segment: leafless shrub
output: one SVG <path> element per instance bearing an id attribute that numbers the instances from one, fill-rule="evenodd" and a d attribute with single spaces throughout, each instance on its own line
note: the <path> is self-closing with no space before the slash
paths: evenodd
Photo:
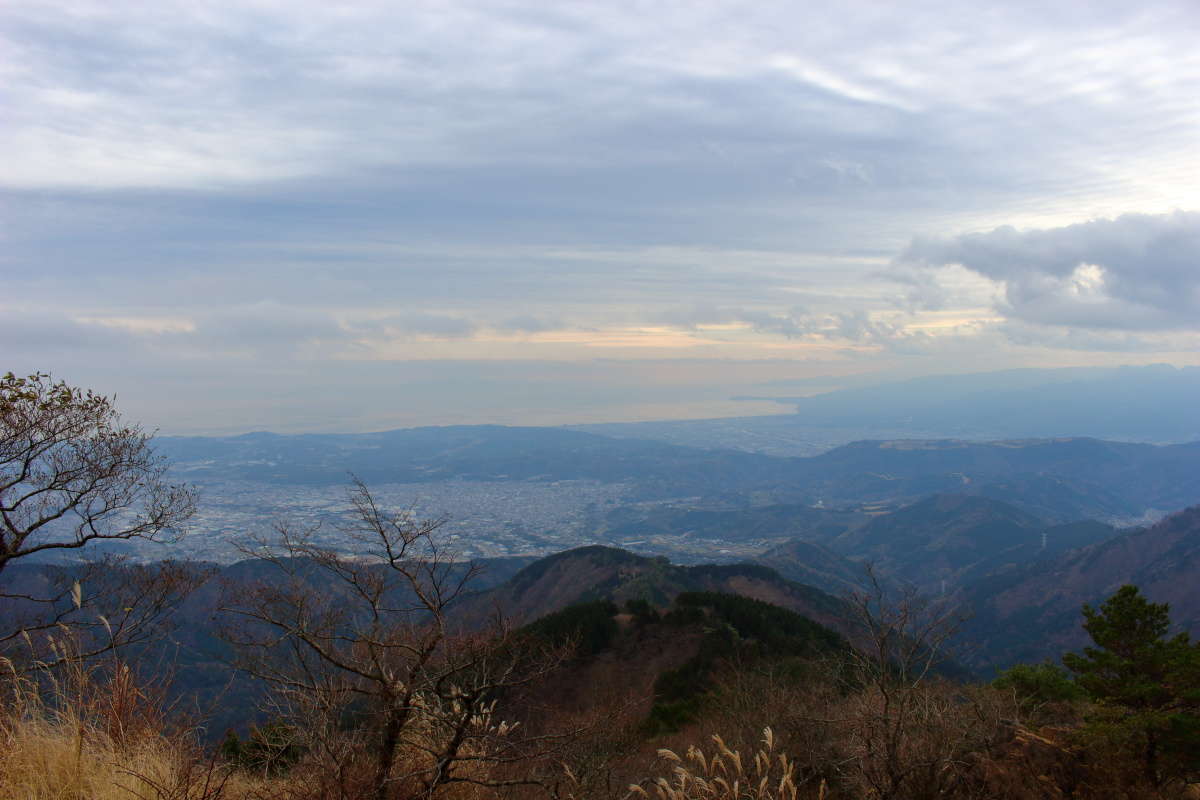
<path id="1" fill-rule="evenodd" d="M 972 689 L 945 679 L 939 669 L 949 661 L 948 647 L 963 619 L 950 601 L 925 598 L 912 589 L 887 590 L 868 569 L 869 588 L 848 597 L 863 634 L 849 657 L 850 692 L 837 715 L 847 757 L 843 783 L 880 800 L 977 796 L 969 778 L 976 762 L 1011 737 L 1011 722 L 1018 710 L 1003 694 Z"/>
<path id="2" fill-rule="evenodd" d="M 553 734 L 526 735 L 520 725 L 498 718 L 496 702 L 506 692 L 535 680 L 557 666 L 562 656 L 514 632 L 498 618 L 484 631 L 463 630 L 451 620 L 452 606 L 467 590 L 479 567 L 455 561 L 436 535 L 442 523 L 382 509 L 364 484 L 356 480 L 349 496 L 352 513 L 340 532 L 361 555 L 353 558 L 317 542 L 311 532 L 278 526 L 276 539 L 249 544 L 247 553 L 261 559 L 267 574 L 251 585 L 230 588 L 223 636 L 240 652 L 239 666 L 273 686 L 280 716 L 291 721 L 299 744 L 308 752 L 307 767 L 322 784 L 311 796 L 370 796 L 376 798 L 435 796 L 455 786 L 537 785 L 538 779 L 506 769 L 546 750 L 564 737 Z"/>

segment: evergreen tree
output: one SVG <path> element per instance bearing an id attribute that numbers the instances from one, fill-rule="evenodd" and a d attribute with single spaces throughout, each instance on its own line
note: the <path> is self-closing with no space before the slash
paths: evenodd
<path id="1" fill-rule="evenodd" d="M 1200 643 L 1192 643 L 1186 631 L 1169 638 L 1169 605 L 1148 602 L 1134 585 L 1124 585 L 1098 609 L 1083 605 L 1084 626 L 1095 644 L 1079 654 L 1066 654 L 1062 661 L 1075 675 L 1075 680 L 1100 706 L 1100 712 L 1089 724 L 1090 731 L 1111 740 L 1125 742 L 1138 749 L 1144 778 L 1156 787 L 1173 778 L 1184 778 L 1200 770 Z"/>

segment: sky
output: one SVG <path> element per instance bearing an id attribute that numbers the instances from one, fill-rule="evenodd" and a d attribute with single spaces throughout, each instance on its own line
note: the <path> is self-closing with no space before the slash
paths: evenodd
<path id="1" fill-rule="evenodd" d="M 115 396 L 126 415 L 164 433 L 351 431 L 450 423 L 545 424 L 780 413 L 787 407 L 733 396 L 790 396 L 856 382 L 1005 368 L 1200 362 L 1200 4 L 1182 2 L 843 2 L 486 2 L 73 2 L 5 0 L 0 22 L 0 371 L 41 372 Z"/>

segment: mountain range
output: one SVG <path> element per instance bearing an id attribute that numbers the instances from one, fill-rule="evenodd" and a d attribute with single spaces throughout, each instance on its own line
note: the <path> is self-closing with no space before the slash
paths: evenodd
<path id="1" fill-rule="evenodd" d="M 1200 422 L 1194 412 L 1200 405 L 1200 367 L 1176 367 L 1160 364 L 1111 368 L 1021 369 L 972 374 L 932 376 L 871 386 L 853 387 L 808 397 L 775 399 L 794 404 L 798 418 L 815 424 L 865 428 L 895 428 L 990 437 L 1079 436 L 1166 442 L 1192 441 L 1200 435 Z"/>
<path id="2" fill-rule="evenodd" d="M 911 584 L 926 592 L 937 593 L 998 570 L 1015 565 L 1041 560 L 1071 549 L 1107 539 L 1118 533 L 1113 527 L 1091 520 L 1053 525 L 1013 505 L 988 498 L 961 494 L 937 494 L 887 514 L 882 514 L 823 543 L 832 551 L 859 562 L 871 563 L 878 572 L 892 580 Z"/>
<path id="3" fill-rule="evenodd" d="M 1200 512 L 1200 505 L 1170 515 L 1152 527 L 1130 531 L 1050 558 L 988 576 L 966 587 L 960 597 L 963 606 L 973 613 L 962 635 L 977 648 L 970 660 L 977 665 L 1002 666 L 1020 661 L 1038 661 L 1084 645 L 1088 637 L 1081 627 L 1080 607 L 1083 603 L 1098 604 L 1126 583 L 1138 586 L 1151 601 L 1168 603 L 1178 629 L 1200 633 Z"/>
<path id="4" fill-rule="evenodd" d="M 1200 406 L 1200 368 L 1154 364 L 1141 366 L 1022 369 L 886 380 L 871 375 L 782 380 L 747 387 L 738 400 L 771 401 L 794 409 L 794 413 L 750 417 L 578 425 L 573 429 L 613 436 L 659 440 L 682 445 L 731 448 L 777 455 L 810 455 L 854 439 L 943 438 L 993 439 L 1066 436 L 1166 443 L 1200 439 L 1200 422 L 1194 410 Z"/>

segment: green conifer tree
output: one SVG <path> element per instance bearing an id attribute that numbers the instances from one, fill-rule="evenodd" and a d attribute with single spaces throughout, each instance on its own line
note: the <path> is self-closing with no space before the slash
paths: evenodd
<path id="1" fill-rule="evenodd" d="M 1083 605 L 1084 626 L 1095 644 L 1079 654 L 1066 654 L 1062 661 L 1075 675 L 1076 682 L 1099 704 L 1100 712 L 1089 721 L 1088 731 L 1137 750 L 1144 778 L 1155 787 L 1173 779 L 1186 779 L 1200 770 L 1200 643 L 1192 643 L 1186 631 L 1169 638 L 1169 605 L 1148 602 L 1134 585 L 1125 585 L 1098 608 Z"/>

